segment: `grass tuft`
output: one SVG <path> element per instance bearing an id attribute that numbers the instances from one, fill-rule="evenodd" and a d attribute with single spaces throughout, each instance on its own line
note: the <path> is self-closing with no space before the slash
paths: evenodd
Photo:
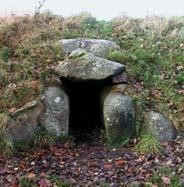
<path id="1" fill-rule="evenodd" d="M 55 141 L 55 139 L 53 135 L 49 133 L 44 125 L 40 124 L 40 125 L 34 133 L 31 139 L 31 142 L 36 149 L 36 147 L 41 148 L 46 148 L 53 144 Z"/>
<path id="2" fill-rule="evenodd" d="M 1 132 L 0 135 L 0 154 L 4 156 L 5 158 L 9 158 L 13 156 L 15 153 L 16 152 L 12 138 L 7 134 L 3 132 Z"/>
<path id="3" fill-rule="evenodd" d="M 135 148 L 138 152 L 143 153 L 151 153 L 155 154 L 153 153 L 157 154 L 161 152 L 162 151 L 162 147 L 161 144 L 157 138 L 156 138 L 151 134 L 144 134 L 139 142 L 136 146 Z"/>

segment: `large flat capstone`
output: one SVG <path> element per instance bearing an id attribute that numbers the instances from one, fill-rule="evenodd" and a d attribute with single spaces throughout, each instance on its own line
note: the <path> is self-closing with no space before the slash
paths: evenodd
<path id="1" fill-rule="evenodd" d="M 124 65 L 121 64 L 116 62 L 110 61 L 100 57 L 98 57 L 93 54 L 80 49 L 77 49 L 70 54 L 68 58 L 67 58 L 56 67 L 55 70 L 59 75 L 62 78 L 68 78 L 76 80 L 102 80 L 112 76 L 120 73 L 124 71 Z"/>
<path id="2" fill-rule="evenodd" d="M 69 54 L 73 52 L 75 50 L 79 48 L 82 49 L 84 49 L 89 52 L 92 53 L 97 56 L 102 57 L 107 57 L 109 51 L 116 50 L 120 49 L 119 45 L 118 45 L 114 42 L 108 40 L 96 39 L 81 38 L 77 38 L 75 39 L 63 39 L 60 41 L 62 49 L 62 50 L 64 53 L 65 54 Z"/>

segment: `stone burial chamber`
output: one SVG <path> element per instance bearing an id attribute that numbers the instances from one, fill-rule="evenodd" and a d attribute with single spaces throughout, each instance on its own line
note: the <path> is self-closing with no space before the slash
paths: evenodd
<path id="1" fill-rule="evenodd" d="M 63 61 L 58 66 L 54 68 L 55 73 L 61 78 L 61 86 L 56 88 L 47 88 L 43 96 L 43 101 L 46 107 L 46 112 L 41 122 L 46 125 L 47 128 L 55 134 L 59 135 L 60 134 L 67 135 L 74 131 L 78 131 L 82 133 L 89 132 L 98 127 L 105 127 L 108 138 L 110 142 L 118 142 L 123 140 L 123 138 L 129 138 L 133 136 L 135 131 L 135 113 L 132 98 L 128 96 L 123 95 L 123 91 L 126 87 L 127 83 L 124 65 L 98 57 L 82 49 L 76 49 Z"/>
<path id="2" fill-rule="evenodd" d="M 128 83 L 124 65 L 106 59 L 108 52 L 121 49 L 117 44 L 111 41 L 94 39 L 78 38 L 76 39 L 64 39 L 60 41 L 61 46 L 61 50 L 66 56 L 65 60 L 61 62 L 51 70 L 52 73 L 47 77 L 49 82 L 45 82 L 43 90 L 38 99 L 26 104 L 14 112 L 7 114 L 4 118 L 3 122 L 5 126 L 4 130 L 6 135 L 16 141 L 23 141 L 33 137 L 34 133 L 40 126 L 44 126 L 48 133 L 57 137 L 70 135 L 77 131 L 80 134 L 86 134 L 86 136 L 95 129 L 104 128 L 108 139 L 109 143 L 121 145 L 123 141 L 134 136 L 135 132 L 135 111 L 132 97 L 125 95 Z M 151 133 L 161 141 L 171 141 L 175 139 L 177 135 L 177 131 L 172 122 L 164 115 L 154 111 L 150 111 L 145 117 L 142 131 Z"/>
<path id="3" fill-rule="evenodd" d="M 67 136 L 76 131 L 86 134 L 94 129 L 103 127 L 107 135 L 108 141 L 112 143 L 121 143 L 123 139 L 132 137 L 135 133 L 135 114 L 133 100 L 130 96 L 125 95 L 124 92 L 127 86 L 127 77 L 125 71 L 125 66 L 119 63 L 107 60 L 105 58 L 109 51 L 112 50 L 119 49 L 119 46 L 113 42 L 105 40 L 80 39 L 61 40 L 61 46 L 66 55 L 65 59 L 52 69 L 53 75 L 57 77 L 57 84 L 50 85 L 45 87 L 38 100 L 29 103 L 11 114 L 13 122 L 8 126 L 7 131 L 15 140 L 20 140 L 29 138 L 40 124 L 44 125 L 48 132 L 57 136 Z"/>

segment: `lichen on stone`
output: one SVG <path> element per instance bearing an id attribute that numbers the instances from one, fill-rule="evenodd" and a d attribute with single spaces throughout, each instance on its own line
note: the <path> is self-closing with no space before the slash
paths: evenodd
<path id="1" fill-rule="evenodd" d="M 85 55 L 87 55 L 87 52 L 86 51 L 81 49 L 78 49 L 74 51 L 67 57 L 70 59 L 74 59 L 79 58 Z"/>

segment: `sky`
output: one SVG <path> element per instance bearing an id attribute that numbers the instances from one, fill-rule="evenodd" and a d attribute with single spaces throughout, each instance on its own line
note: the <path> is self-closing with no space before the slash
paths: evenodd
<path id="1" fill-rule="evenodd" d="M 120 15 L 125 14 L 128 16 L 133 17 L 139 18 L 144 17 L 147 15 L 154 15 L 177 16 L 184 16 L 184 0 L 47 0 L 41 10 L 51 10 L 53 13 L 65 16 L 66 17 L 77 14 L 81 12 L 89 12 L 98 19 L 102 20 L 108 20 Z M 29 13 L 33 13 L 35 9 L 35 6 L 38 6 L 38 0 L 0 0 L 0 15 L 8 15 L 12 13 L 18 14 Z"/>

